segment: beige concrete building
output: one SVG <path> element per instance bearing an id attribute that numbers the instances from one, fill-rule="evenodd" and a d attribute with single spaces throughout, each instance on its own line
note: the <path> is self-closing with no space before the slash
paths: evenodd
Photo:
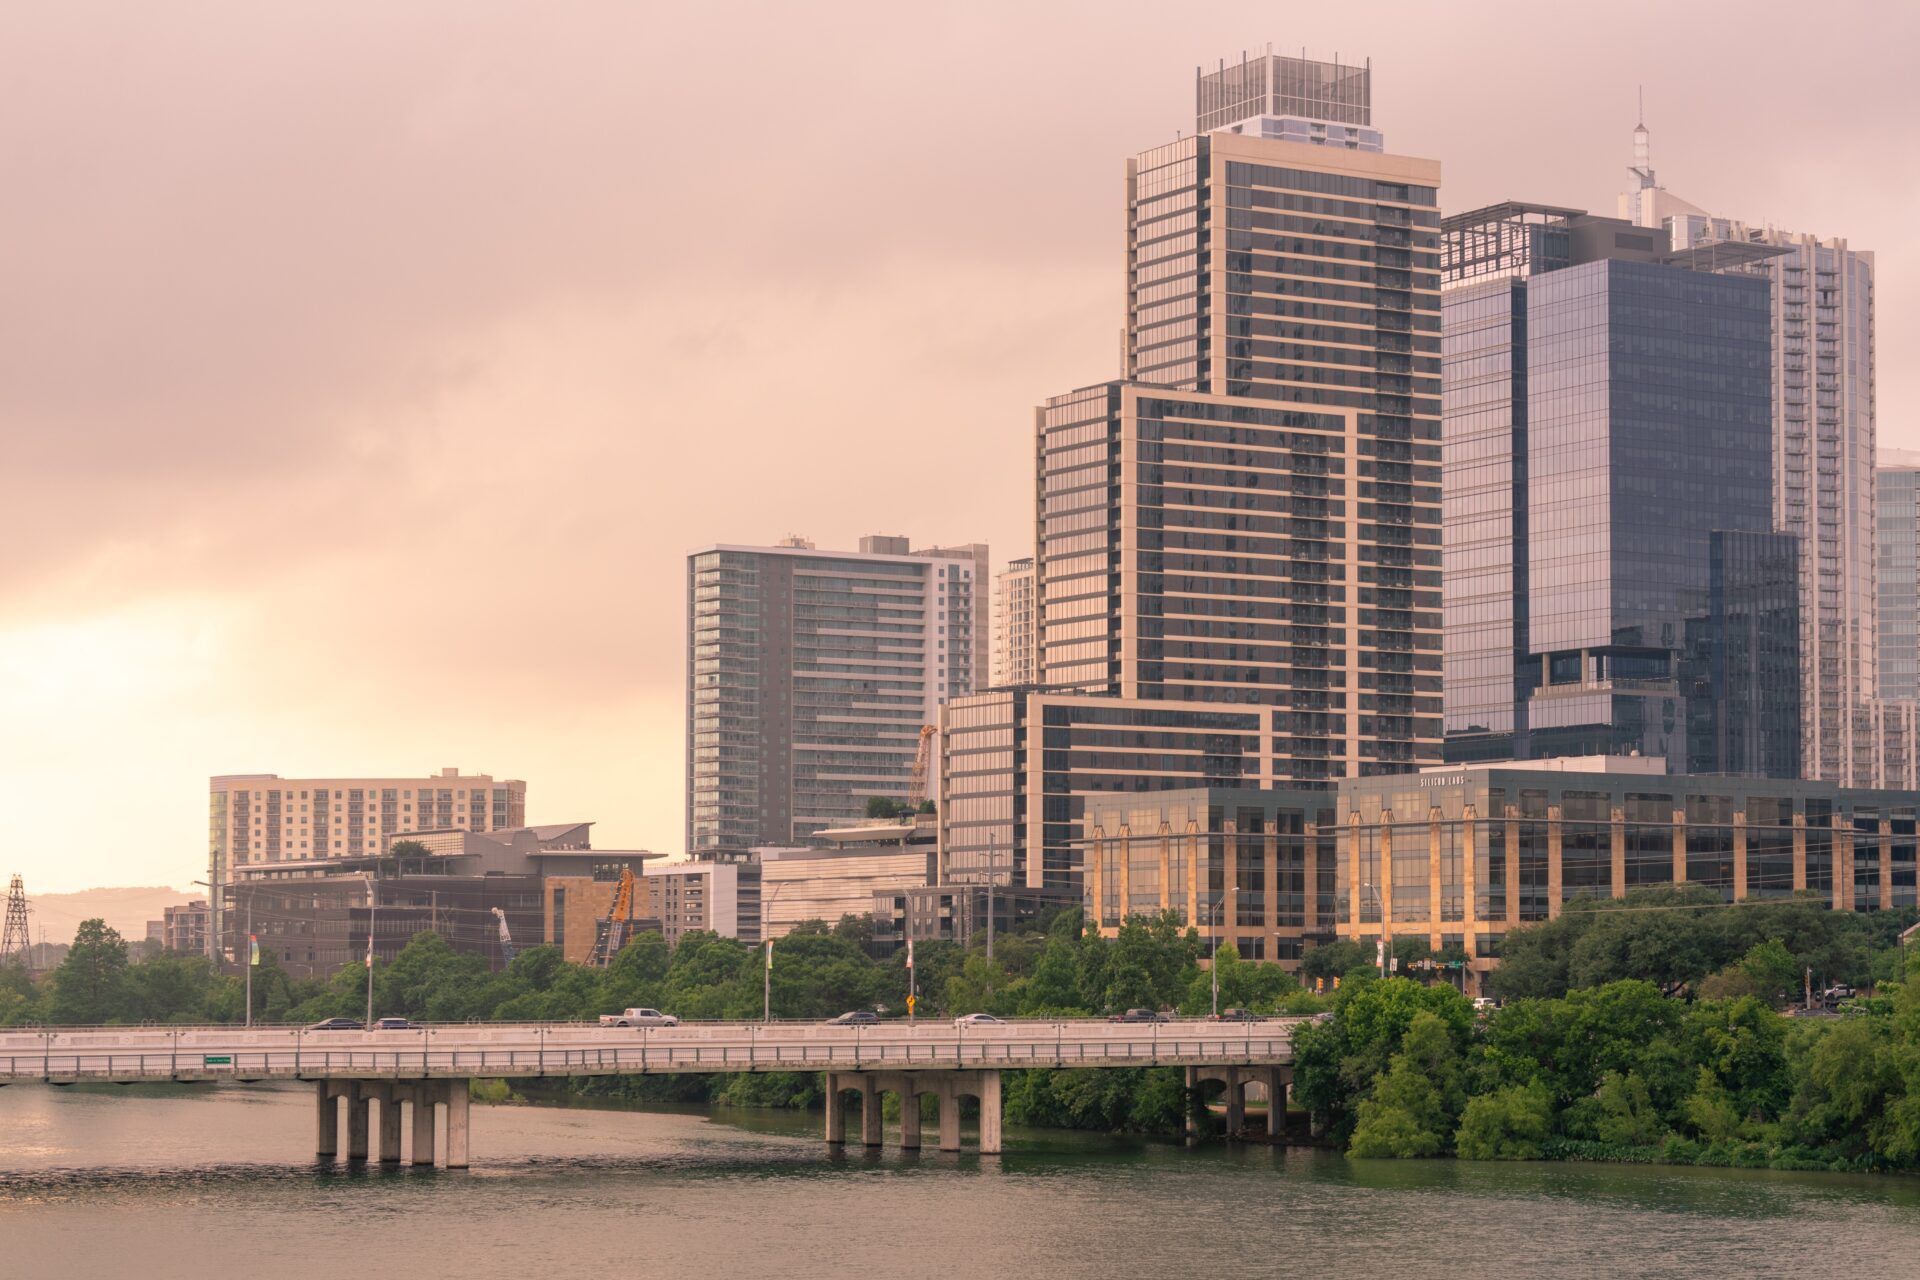
<path id="1" fill-rule="evenodd" d="M 993 686 L 1002 688 L 1036 683 L 1038 678 L 1036 638 L 1037 624 L 1034 559 L 1025 557 L 1011 562 L 996 578 L 996 602 Z"/>
<path id="2" fill-rule="evenodd" d="M 754 851 L 761 872 L 762 936 L 778 940 L 804 921 L 818 920 L 832 927 L 848 914 L 866 918 L 875 911 L 875 894 L 889 895 L 932 883 L 936 874 L 938 823 L 933 816 L 923 816 L 908 824 L 889 822 L 826 830 L 819 833 L 827 848 L 765 848 Z"/>
<path id="3" fill-rule="evenodd" d="M 383 852 L 396 839 L 417 832 L 447 829 L 490 831 L 525 826 L 525 783 L 445 769 L 435 776 L 285 779 L 273 774 L 219 775 L 209 779 L 209 880 L 213 886 L 209 939 L 226 937 L 223 890 L 240 868 L 270 863 L 307 861 Z"/>

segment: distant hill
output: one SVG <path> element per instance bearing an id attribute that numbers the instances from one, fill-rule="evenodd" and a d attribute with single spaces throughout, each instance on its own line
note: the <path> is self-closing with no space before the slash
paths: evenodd
<path id="1" fill-rule="evenodd" d="M 145 939 L 147 921 L 160 919 L 165 906 L 187 903 L 202 895 L 165 887 L 98 888 L 71 893 L 33 894 L 29 885 L 32 941 L 37 944 L 44 938 L 50 944 L 70 944 L 81 921 L 98 916 L 132 943 Z"/>

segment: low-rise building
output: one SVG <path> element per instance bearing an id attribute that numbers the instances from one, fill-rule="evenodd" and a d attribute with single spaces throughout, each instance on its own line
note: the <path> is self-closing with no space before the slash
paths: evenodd
<path id="1" fill-rule="evenodd" d="M 872 895 L 873 941 L 876 951 L 896 950 L 907 942 L 952 941 L 966 947 L 990 928 L 996 934 L 1005 934 L 1052 911 L 1078 904 L 1072 893 L 1054 890 L 951 883 L 916 885 L 894 890 L 878 890 Z"/>
<path id="2" fill-rule="evenodd" d="M 1084 900 L 1091 920 L 1112 932 L 1125 916 L 1175 909 L 1206 937 L 1235 944 L 1243 956 L 1293 962 L 1306 944 L 1336 936 L 1365 941 L 1420 935 L 1435 951 L 1457 946 L 1477 975 L 1491 970 L 1509 930 L 1558 916 L 1566 903 L 1584 896 L 1622 897 L 1631 889 L 1678 883 L 1704 884 L 1729 902 L 1813 891 L 1839 911 L 1916 905 L 1916 792 L 1850 789 L 1823 782 L 1716 775 L 1667 775 L 1662 759 L 1642 757 L 1590 757 L 1430 769 L 1417 774 L 1346 780 L 1332 793 L 1202 788 L 1089 804 L 1085 820 L 1088 862 Z"/>
<path id="3" fill-rule="evenodd" d="M 204 954 L 208 952 L 211 906 L 207 900 L 202 899 L 163 908 L 161 946 L 167 951 L 194 954 Z"/>
<path id="4" fill-rule="evenodd" d="M 819 838 L 830 843 L 825 848 L 761 848 L 753 851 L 760 868 L 764 937 L 779 939 L 803 921 L 820 920 L 831 926 L 847 915 L 866 916 L 873 912 L 876 895 L 891 895 L 934 882 L 937 862 L 937 822 L 930 814 L 907 822 L 877 822 L 820 831 Z"/>

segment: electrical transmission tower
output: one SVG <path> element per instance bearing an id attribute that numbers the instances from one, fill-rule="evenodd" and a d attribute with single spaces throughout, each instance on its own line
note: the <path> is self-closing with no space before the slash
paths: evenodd
<path id="1" fill-rule="evenodd" d="M 11 879 L 7 899 L 4 929 L 0 931 L 0 965 L 14 963 L 27 964 L 30 956 L 30 939 L 28 921 L 28 904 L 21 876 L 16 872 Z"/>

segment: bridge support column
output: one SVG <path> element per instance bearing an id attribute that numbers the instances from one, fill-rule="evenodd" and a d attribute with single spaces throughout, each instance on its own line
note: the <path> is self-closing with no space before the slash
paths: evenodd
<path id="1" fill-rule="evenodd" d="M 1283 1136 L 1290 1074 L 1285 1067 L 1270 1067 L 1266 1070 L 1268 1097 L 1267 1132 L 1269 1138 L 1277 1140 Z"/>
<path id="2" fill-rule="evenodd" d="M 447 1150 L 445 1167 L 449 1169 L 468 1169 L 469 1110 L 470 1106 L 470 1081 L 463 1079 L 452 1079 L 445 1082 Z"/>
<path id="3" fill-rule="evenodd" d="M 338 1152 L 338 1103 L 329 1081 L 316 1081 L 317 1113 L 316 1138 L 316 1159 L 333 1160 Z"/>
<path id="4" fill-rule="evenodd" d="M 873 1074 L 859 1076 L 862 1108 L 861 1127 L 863 1145 L 870 1148 L 877 1148 L 883 1145 L 883 1110 L 880 1093 Z"/>
<path id="5" fill-rule="evenodd" d="M 960 1150 L 960 1114 L 959 1093 L 956 1075 L 943 1075 L 938 1084 L 935 1091 L 939 1101 L 939 1150 L 956 1152 Z"/>
<path id="6" fill-rule="evenodd" d="M 827 1072 L 825 1076 L 826 1103 L 825 1126 L 825 1142 L 830 1145 L 840 1146 L 845 1144 L 845 1101 L 841 1091 L 845 1084 L 844 1078 L 839 1073 Z"/>
<path id="7" fill-rule="evenodd" d="M 923 1128 L 919 1090 L 913 1085 L 911 1075 L 903 1079 L 900 1091 L 901 1105 L 901 1144 L 903 1149 L 916 1151 L 921 1148 Z"/>
<path id="8" fill-rule="evenodd" d="M 982 1154 L 999 1154 L 1002 1150 L 1002 1076 L 998 1069 L 988 1069 L 977 1073 L 980 1114 L 979 1124 L 980 1150 Z"/>
<path id="9" fill-rule="evenodd" d="M 402 1159 L 402 1117 L 396 1089 L 393 1085 L 381 1086 L 377 1095 L 379 1102 L 379 1162 L 383 1164 L 399 1164 Z"/>
<path id="10" fill-rule="evenodd" d="M 411 1104 L 412 1116 L 412 1142 L 411 1163 L 416 1166 L 432 1166 L 435 1162 L 435 1095 L 437 1091 L 431 1083 L 423 1080 L 413 1088 Z"/>
<path id="11" fill-rule="evenodd" d="M 1198 1102 L 1195 1096 L 1198 1080 L 1195 1068 L 1190 1065 L 1184 1068 L 1185 1094 L 1184 1119 L 1183 1125 L 1185 1144 L 1194 1145 L 1198 1139 L 1195 1113 Z"/>
<path id="12" fill-rule="evenodd" d="M 368 1158 L 369 1146 L 369 1098 L 358 1081 L 347 1084 L 343 1094 L 346 1100 L 348 1119 L 348 1160 L 364 1162 Z"/>
<path id="13" fill-rule="evenodd" d="M 1231 1141 L 1239 1141 L 1245 1121 L 1245 1082 L 1240 1068 L 1230 1066 L 1225 1069 L 1226 1090 L 1225 1095 L 1227 1137 Z"/>

